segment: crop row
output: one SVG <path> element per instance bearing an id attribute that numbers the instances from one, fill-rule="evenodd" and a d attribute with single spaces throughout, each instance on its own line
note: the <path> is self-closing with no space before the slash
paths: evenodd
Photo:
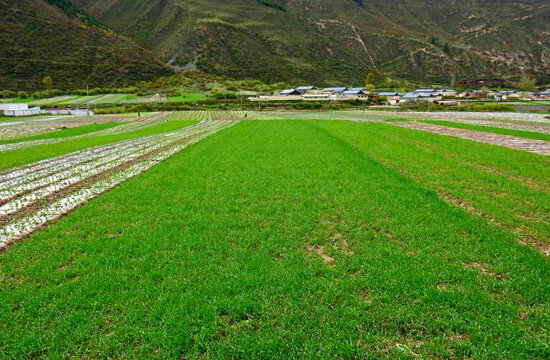
<path id="1" fill-rule="evenodd" d="M 20 149 L 34 146 L 59 143 L 72 140 L 126 133 L 139 130 L 176 119 L 181 121 L 190 120 L 201 122 L 201 121 L 222 120 L 235 120 L 243 117 L 242 112 L 219 112 L 197 111 L 175 113 L 171 112 L 163 112 L 149 116 L 145 116 L 137 120 L 111 128 L 95 132 L 72 136 L 48 139 L 33 140 L 23 142 L 0 145 L 0 152 Z M 56 130 L 52 128 L 44 128 L 43 125 L 31 125 L 26 127 L 11 128 L 5 129 L 0 131 L 0 138 L 13 139 L 32 136 Z"/>
<path id="2" fill-rule="evenodd" d="M 34 231 L 41 226 L 70 211 L 76 207 L 134 176 L 147 170 L 156 164 L 212 134 L 232 124 L 230 121 L 204 121 L 199 124 L 166 134 L 149 136 L 144 138 L 125 141 L 114 144 L 108 150 L 103 146 L 63 157 L 27 166 L 7 174 L 0 174 L 0 178 L 16 173 L 23 174 L 16 178 L 18 182 L 8 186 L 2 183 L 3 189 L 0 198 L 0 218 L 5 223 L 0 229 L 0 246 Z M 30 210 L 42 203 L 47 204 L 20 217 L 9 217 L 25 208 Z M 91 185 L 76 188 L 71 192 L 72 187 L 88 179 L 92 179 Z M 68 189 L 68 194 L 50 201 L 52 195 Z M 58 167 L 49 168 L 48 164 L 54 164 Z M 70 163 L 64 167 L 60 163 Z M 55 168 L 59 171 L 51 170 Z"/>
<path id="3" fill-rule="evenodd" d="M 139 130 L 143 128 L 155 125 L 159 123 L 158 120 L 164 118 L 171 113 L 160 113 L 144 119 L 140 121 L 135 121 L 115 127 L 99 131 L 93 133 L 89 133 L 67 137 L 47 139 L 36 140 L 0 145 L 0 152 L 20 149 L 34 146 L 59 143 L 61 142 L 98 136 L 102 136 L 118 134 Z"/>

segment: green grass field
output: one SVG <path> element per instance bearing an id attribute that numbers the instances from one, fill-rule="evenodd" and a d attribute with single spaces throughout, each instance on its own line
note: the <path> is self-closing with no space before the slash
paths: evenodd
<path id="1" fill-rule="evenodd" d="M 9 140 L 0 140 L 0 144 L 14 143 L 28 141 L 46 139 L 62 138 L 67 137 L 91 133 L 115 127 L 124 124 L 124 122 L 112 122 L 110 123 L 105 123 L 91 124 L 70 128 L 59 129 L 59 130 L 43 134 L 30 137 L 21 138 Z"/>
<path id="2" fill-rule="evenodd" d="M 317 125 L 344 139 L 373 157 L 398 169 L 410 176 L 438 191 L 445 197 L 462 203 L 464 207 L 472 206 L 479 212 L 497 220 L 514 230 L 521 231 L 524 235 L 546 244 L 550 243 L 550 172 L 550 158 L 548 157 L 456 138 L 396 127 L 388 124 L 373 123 L 333 122 L 316 121 Z"/>
<path id="3" fill-rule="evenodd" d="M 173 131 L 193 124 L 197 122 L 188 120 L 182 121 L 178 120 L 174 120 L 134 131 L 118 134 L 99 136 L 81 139 L 71 140 L 54 144 L 41 145 L 28 148 L 18 149 L 4 152 L 0 158 L 0 170 L 12 167 L 19 166 L 51 157 L 57 156 L 94 146 L 102 145 L 118 141 Z"/>
<path id="4" fill-rule="evenodd" d="M 548 158 L 383 124 L 336 121 L 245 121 L 212 136 L 93 201 L 53 225 L 0 254 L 0 353 L 6 358 L 262 358 L 411 359 L 423 358 L 482 359 L 541 359 L 550 357 L 550 265 L 547 258 L 534 248 L 520 244 L 514 232 L 444 201 L 435 190 L 448 189 L 466 197 L 484 193 L 486 185 L 508 196 L 514 182 L 526 187 L 516 191 L 538 206 L 548 206 Z M 479 201 L 484 210 L 505 216 L 485 198 Z M 537 195 L 528 191 L 543 186 Z"/>
<path id="5" fill-rule="evenodd" d="M 180 96 L 174 97 L 168 97 L 168 101 L 171 103 L 180 102 L 193 102 L 199 100 L 205 100 L 206 98 L 207 97 L 202 94 L 196 93 L 185 93 Z"/>
<path id="6" fill-rule="evenodd" d="M 488 132 L 498 134 L 508 135 L 526 138 L 550 141 L 550 134 L 539 133 L 530 131 L 526 131 L 493 127 L 489 126 L 475 125 L 454 122 L 446 121 L 422 121 L 424 122 L 433 124 L 438 125 L 451 127 L 456 128 L 472 130 L 484 132 Z"/>

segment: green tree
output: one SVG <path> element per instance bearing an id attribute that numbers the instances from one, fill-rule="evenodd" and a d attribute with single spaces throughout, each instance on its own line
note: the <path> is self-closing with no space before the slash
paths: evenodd
<path id="1" fill-rule="evenodd" d="M 522 76 L 518 84 L 518 88 L 521 90 L 526 91 L 536 91 L 535 80 L 525 76 Z"/>
<path id="2" fill-rule="evenodd" d="M 367 76 L 366 81 L 366 87 L 368 87 L 368 85 L 372 84 L 372 83 L 374 79 L 374 75 L 373 73 L 369 73 Z"/>
<path id="3" fill-rule="evenodd" d="M 450 49 L 449 44 L 446 42 L 443 48 L 443 50 L 445 53 L 449 53 Z"/>
<path id="4" fill-rule="evenodd" d="M 270 76 L 271 75 L 267 74 L 265 76 L 265 84 L 270 85 L 271 85 L 271 81 Z"/>
<path id="5" fill-rule="evenodd" d="M 53 88 L 53 78 L 52 80 L 51 76 L 46 76 L 42 81 L 42 83 L 45 89 L 48 90 L 49 90 Z"/>
<path id="6" fill-rule="evenodd" d="M 3 98 L 12 98 L 16 95 L 15 94 L 13 91 L 9 90 L 5 90 L 0 92 L 0 97 Z"/>
<path id="7" fill-rule="evenodd" d="M 367 92 L 372 93 L 370 92 L 374 92 L 376 88 L 375 85 L 371 84 L 367 84 L 366 87 Z"/>

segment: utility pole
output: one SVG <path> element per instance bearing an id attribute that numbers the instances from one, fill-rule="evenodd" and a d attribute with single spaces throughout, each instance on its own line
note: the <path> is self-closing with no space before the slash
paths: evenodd
<path id="1" fill-rule="evenodd" d="M 89 94 L 89 86 L 87 83 L 86 88 L 86 95 L 88 98 Z"/>
<path id="2" fill-rule="evenodd" d="M 261 111 L 261 87 L 258 88 L 258 93 L 259 107 L 259 111 Z"/>

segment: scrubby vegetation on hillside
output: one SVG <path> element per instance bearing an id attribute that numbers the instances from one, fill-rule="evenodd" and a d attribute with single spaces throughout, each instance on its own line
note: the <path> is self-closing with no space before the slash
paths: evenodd
<path id="1" fill-rule="evenodd" d="M 152 53 L 129 40 L 104 29 L 89 17 L 68 6 L 63 6 L 64 1 L 52 6 L 43 0 L 0 0 L 0 56 L 0 89 L 35 91 L 44 89 L 42 81 L 45 76 L 52 76 L 53 86 L 60 89 L 85 88 L 87 83 L 93 86 L 127 86 L 143 80 L 151 80 L 160 76 L 172 74 L 173 70 L 157 60 Z"/>

